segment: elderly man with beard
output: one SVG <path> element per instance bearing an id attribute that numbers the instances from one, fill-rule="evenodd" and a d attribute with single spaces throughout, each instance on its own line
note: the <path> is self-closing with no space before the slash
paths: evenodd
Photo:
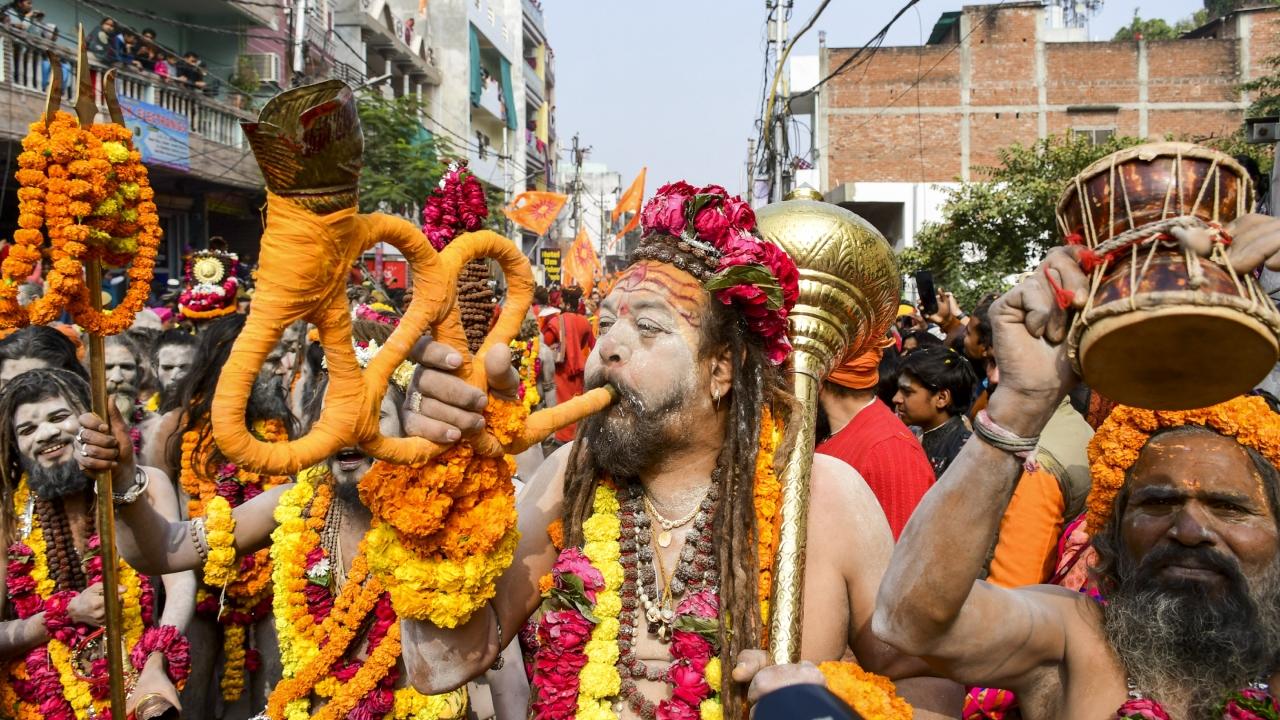
<path id="1" fill-rule="evenodd" d="M 157 411 L 163 403 L 165 397 L 176 394 L 179 390 L 177 383 L 194 365 L 197 347 L 197 339 L 195 335 L 178 328 L 170 328 L 159 335 L 155 343 L 152 355 L 152 365 L 155 371 L 155 385 L 156 391 L 147 401 L 147 410 Z"/>
<path id="2" fill-rule="evenodd" d="M 880 591 L 874 624 L 877 635 L 903 651 L 924 656 L 943 674 L 965 684 L 1013 689 L 1028 720 L 1126 717 L 1202 719 L 1276 717 L 1266 685 L 1280 680 L 1280 561 L 1276 460 L 1280 458 L 1280 421 L 1259 399 L 1238 399 L 1201 411 L 1155 413 L 1120 407 L 1100 430 L 1091 447 L 1093 482 L 1089 521 L 1098 560 L 1094 573 L 1106 602 L 1056 587 L 999 588 L 977 581 L 1022 468 L 1018 453 L 1030 448 L 1077 379 L 1064 352 L 1069 310 L 1083 308 L 1090 285 L 1079 264 L 1080 246 L 1052 250 L 1042 267 L 992 306 L 989 315 L 1000 365 L 1000 383 L 960 455 L 919 506 L 901 538 Z M 1227 227 L 1233 240 L 1228 257 L 1239 273 L 1280 264 L 1280 220 L 1250 215 Z M 1258 714 L 1240 709 L 1248 705 L 1273 708 Z M 1073 297 L 1067 310 L 1058 305 L 1059 298 Z"/>
<path id="3" fill-rule="evenodd" d="M 106 622 L 102 582 L 91 582 L 87 563 L 95 541 L 95 495 L 90 476 L 80 467 L 80 417 L 89 407 L 89 387 L 80 376 L 60 369 L 35 369 L 14 377 L 0 395 L 0 470 L 5 478 L 0 496 L 7 507 L 4 540 L 9 551 L 5 622 L 0 623 L 0 659 L 20 660 L 33 680 L 37 674 L 32 668 L 59 663 L 52 647 L 69 648 L 66 632 L 73 629 L 81 638 Z M 175 687 L 175 675 L 185 679 L 185 671 L 158 647 L 137 670 L 141 671 L 126 707 L 144 720 L 181 707 Z M 68 705 L 75 688 L 67 688 L 65 675 L 58 684 L 13 682 L 19 706 L 6 708 L 21 717 L 33 713 L 55 715 Z M 131 489 L 115 499 L 118 504 L 137 503 L 160 515 L 176 517 L 176 499 L 166 482 L 151 482 L 150 470 L 136 469 L 126 485 Z M 163 576 L 165 601 L 158 625 L 175 627 L 180 635 L 189 621 L 195 580 L 190 572 Z M 51 582 L 48 590 L 38 583 L 27 587 L 19 573 L 29 555 L 31 568 L 46 567 Z M 150 581 L 131 573 L 132 581 L 121 575 L 127 598 L 131 581 L 143 585 Z M 138 599 L 126 612 L 139 612 Z"/>
<path id="4" fill-rule="evenodd" d="M 130 429 L 135 453 L 140 453 L 143 438 L 157 418 L 155 413 L 146 409 L 139 394 L 146 382 L 147 374 L 144 355 L 133 339 L 123 335 L 107 337 L 104 343 L 104 363 L 108 396 Z"/>
<path id="5" fill-rule="evenodd" d="M 622 607 L 603 610 L 618 615 L 619 687 L 598 702 L 624 718 L 698 716 L 697 693 L 714 693 L 725 717 L 740 717 L 746 703 L 771 684 L 776 667 L 760 673 L 765 643 L 760 591 L 768 594 L 771 557 L 762 556 L 760 537 L 772 529 L 769 480 L 788 451 L 787 422 L 797 410 L 781 370 L 787 354 L 785 310 L 763 311 L 765 301 L 751 281 L 728 280 L 732 293 L 710 280 L 732 278 L 741 262 L 753 264 L 777 284 L 779 309 L 796 301 L 796 267 L 781 249 L 757 239 L 750 207 L 715 186 L 699 189 L 678 183 L 661 188 L 642 213 L 643 237 L 631 263 L 599 308 L 600 336 L 585 365 L 587 386 L 613 385 L 621 399 L 609 409 L 578 424 L 576 439 L 546 460 L 518 500 L 521 538 L 514 562 L 498 582 L 494 610 L 451 632 L 422 623 L 404 628 L 406 663 L 415 686 L 430 692 L 452 687 L 483 670 L 543 602 L 559 607 L 538 580 L 575 562 L 590 530 L 613 522 L 606 499 L 616 497 L 623 571 Z M 915 671 L 869 632 L 874 598 L 893 541 L 883 513 L 865 482 L 847 464 L 826 455 L 814 458 L 809 528 L 807 556 L 802 656 L 808 662 L 834 661 L 851 655 L 867 669 L 900 678 Z M 483 428 L 484 395 L 449 374 L 462 360 L 447 346 L 432 342 L 417 353 L 424 366 L 405 421 L 407 431 L 443 443 Z M 719 627 L 717 661 L 725 668 L 719 679 L 676 692 L 669 669 L 682 647 L 674 618 L 709 598 L 719 610 L 700 609 Z M 543 626 L 535 667 L 532 715 L 552 718 L 570 716 L 583 686 L 557 640 L 577 631 Z M 917 681 L 903 679 L 898 687 L 916 706 L 916 718 L 938 709 L 953 717 L 960 703 Z M 516 387 L 509 361 L 500 350 L 485 358 L 493 392 Z M 814 677 L 812 666 L 794 671 Z M 766 497 L 757 508 L 756 490 Z"/>

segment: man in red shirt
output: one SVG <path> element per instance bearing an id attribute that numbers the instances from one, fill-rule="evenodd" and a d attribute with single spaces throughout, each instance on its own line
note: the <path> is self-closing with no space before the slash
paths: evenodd
<path id="1" fill-rule="evenodd" d="M 838 458 L 853 467 L 866 481 L 880 503 L 896 540 L 918 503 L 935 481 L 935 475 L 920 443 L 890 408 L 877 398 L 876 391 L 883 348 L 875 348 L 854 358 L 832 372 L 823 385 L 820 395 L 817 452 Z"/>
<path id="2" fill-rule="evenodd" d="M 561 313 L 544 321 L 542 328 L 544 342 L 556 350 L 555 382 L 556 386 L 556 404 L 561 404 L 583 393 L 585 364 L 595 344 L 595 338 L 589 320 L 579 312 L 582 290 L 577 287 L 565 287 L 562 292 L 562 304 Z M 555 433 L 555 440 L 563 444 L 573 440 L 577 425 L 570 425 Z"/>

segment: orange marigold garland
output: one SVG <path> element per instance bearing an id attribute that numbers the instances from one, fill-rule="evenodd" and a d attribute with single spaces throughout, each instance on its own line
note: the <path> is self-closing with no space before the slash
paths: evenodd
<path id="1" fill-rule="evenodd" d="M 377 461 L 359 484 L 361 499 L 374 515 L 374 524 L 367 537 L 370 573 L 377 576 L 390 594 L 397 615 L 413 619 L 426 619 L 445 628 L 456 627 L 494 596 L 496 578 L 511 564 L 518 538 L 513 485 L 514 461 L 509 457 L 477 457 L 468 444 L 462 442 L 423 467 L 411 467 Z M 485 412 L 489 430 L 504 444 L 520 433 L 529 412 L 523 404 L 491 398 Z"/>
<path id="2" fill-rule="evenodd" d="M 241 558 L 235 579 L 224 588 L 203 585 L 197 590 L 197 611 L 207 617 L 216 618 L 223 627 L 224 668 L 221 680 L 221 689 L 224 699 L 234 702 L 244 690 L 246 670 L 252 670 L 259 662 L 255 650 L 250 647 L 249 627 L 266 616 L 271 609 L 272 572 L 269 549 Z M 263 492 L 291 480 L 288 476 L 272 476 L 249 472 L 221 460 L 207 422 L 183 434 L 181 470 L 178 481 L 188 497 L 188 513 L 191 518 L 204 516 L 207 505 L 216 497 L 223 497 L 233 508 Z M 266 442 L 278 442 L 288 439 L 284 424 L 276 419 L 254 423 L 253 433 Z"/>
<path id="3" fill-rule="evenodd" d="M 150 283 L 161 232 L 146 171 L 125 127 L 99 124 L 83 129 L 72 115 L 60 111 L 47 126 L 42 120 L 31 124 L 19 158 L 19 226 L 8 258 L 0 268 L 0 326 L 11 327 L 52 322 L 65 309 L 70 310 L 77 323 L 98 334 L 111 335 L 127 329 L 150 293 Z M 83 264 L 93 258 L 110 265 L 129 265 L 130 284 L 124 300 L 117 309 L 96 313 L 90 308 Z M 28 278 L 41 258 L 46 237 L 51 266 L 45 276 L 46 294 L 23 309 L 17 302 L 17 286 Z"/>
<path id="4" fill-rule="evenodd" d="M 895 685 L 887 678 L 864 670 L 853 662 L 824 662 L 819 665 L 831 692 L 857 711 L 858 715 L 866 720 L 897 720 L 901 718 L 909 720 L 913 717 L 913 709 L 908 703 L 897 695 Z"/>
<path id="5" fill-rule="evenodd" d="M 1273 413 L 1261 397 L 1251 396 L 1237 398 L 1207 408 L 1185 411 L 1152 411 L 1118 405 L 1098 430 L 1089 445 L 1092 484 L 1087 503 L 1087 526 L 1090 534 L 1098 533 L 1105 527 L 1113 512 L 1115 500 L 1126 480 L 1126 475 L 1153 434 L 1159 430 L 1190 425 L 1202 426 L 1234 438 L 1241 444 L 1256 450 L 1274 464 L 1280 467 L 1280 417 Z"/>

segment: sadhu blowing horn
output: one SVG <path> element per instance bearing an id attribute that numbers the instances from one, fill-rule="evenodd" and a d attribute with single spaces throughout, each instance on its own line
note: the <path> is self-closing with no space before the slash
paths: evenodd
<path id="1" fill-rule="evenodd" d="M 422 438 L 388 438 L 378 432 L 379 407 L 390 376 L 425 332 L 455 348 L 465 359 L 457 374 L 482 391 L 488 388 L 482 363 L 473 363 L 457 308 L 457 278 L 464 264 L 477 258 L 494 258 L 506 276 L 510 288 L 501 315 L 477 354 L 481 356 L 496 343 L 506 345 L 516 336 L 532 299 L 533 280 L 528 261 L 508 239 L 486 230 L 461 235 L 442 252 L 436 253 L 418 227 L 403 219 L 383 214 L 358 214 L 356 205 L 363 141 L 354 93 L 344 82 L 333 80 L 287 91 L 269 101 L 256 122 L 241 124 L 268 185 L 267 215 L 252 311 L 222 372 L 212 407 L 213 433 L 218 446 L 227 457 L 258 472 L 285 474 L 316 464 L 342 448 L 357 445 L 373 457 L 399 464 L 421 464 L 441 453 L 445 448 Z M 245 411 L 257 374 L 286 327 L 301 319 L 316 325 L 330 374 L 321 417 L 307 434 L 290 442 L 268 443 L 256 439 L 246 426 Z M 399 326 L 362 373 L 352 345 L 345 279 L 353 262 L 379 242 L 389 243 L 404 255 L 412 272 L 413 300 Z M 477 452 L 488 455 L 519 452 L 553 432 L 609 405 L 613 391 L 600 388 L 570 402 L 531 415 L 520 437 L 503 446 L 490 434 L 472 443 Z"/>

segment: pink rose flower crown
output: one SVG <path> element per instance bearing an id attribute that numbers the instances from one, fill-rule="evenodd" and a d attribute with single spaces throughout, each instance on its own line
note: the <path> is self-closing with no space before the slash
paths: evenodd
<path id="1" fill-rule="evenodd" d="M 721 302 L 736 309 L 744 319 L 748 330 L 760 340 L 769 361 L 776 365 L 784 363 L 790 354 L 787 318 L 798 298 L 799 273 L 793 260 L 778 246 L 763 240 L 755 233 L 756 219 L 750 205 L 737 196 L 730 196 L 723 187 L 712 185 L 696 188 L 683 181 L 663 185 L 641 211 L 642 240 L 633 257 L 638 260 L 651 260 L 672 264 L 693 275 Z"/>

